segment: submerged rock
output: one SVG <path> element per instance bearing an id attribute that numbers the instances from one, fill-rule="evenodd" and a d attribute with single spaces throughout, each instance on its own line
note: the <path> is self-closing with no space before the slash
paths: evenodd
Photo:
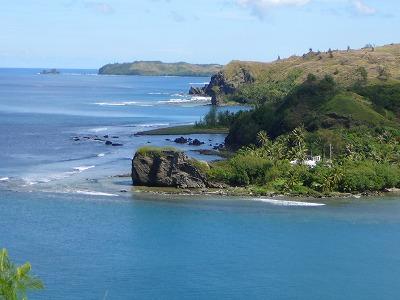
<path id="1" fill-rule="evenodd" d="M 189 140 L 183 137 L 178 137 L 180 138 L 177 138 L 173 141 L 176 143 L 182 144 L 186 144 L 188 141 Z"/>
<path id="2" fill-rule="evenodd" d="M 208 164 L 196 160 L 190 159 L 187 155 L 182 152 L 171 150 L 164 150 L 160 149 L 158 150 L 138 151 L 135 155 L 132 161 L 132 180 L 134 185 L 139 185 L 159 187 L 193 188 L 204 188 L 209 186 L 203 168 L 208 168 Z"/>
<path id="3" fill-rule="evenodd" d="M 198 146 L 202 145 L 203 144 L 205 143 L 200 141 L 201 140 L 195 139 L 189 143 L 189 145 Z"/>

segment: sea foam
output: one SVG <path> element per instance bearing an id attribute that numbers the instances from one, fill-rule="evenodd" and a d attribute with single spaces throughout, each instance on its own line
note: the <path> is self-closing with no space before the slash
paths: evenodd
<path id="1" fill-rule="evenodd" d="M 255 198 L 252 200 L 268 203 L 273 205 L 284 206 L 295 206 L 310 207 L 314 207 L 325 206 L 325 204 L 321 203 L 304 202 L 296 201 L 281 200 L 265 198 Z"/>
<path id="2" fill-rule="evenodd" d="M 72 168 L 76 171 L 81 172 L 94 168 L 96 167 L 94 166 L 80 166 Z"/>
<path id="3" fill-rule="evenodd" d="M 113 194 L 109 193 L 100 192 L 85 190 L 76 190 L 75 193 L 79 194 L 95 196 L 101 196 L 114 197 L 118 197 L 118 195 L 117 194 Z"/>

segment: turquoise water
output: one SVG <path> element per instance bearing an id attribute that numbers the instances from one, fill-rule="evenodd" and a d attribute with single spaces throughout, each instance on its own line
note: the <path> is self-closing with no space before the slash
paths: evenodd
<path id="1" fill-rule="evenodd" d="M 29 258 L 36 272 L 46 283 L 47 289 L 42 294 L 32 294 L 32 299 L 270 299 L 398 299 L 400 260 L 398 253 L 400 245 L 400 199 L 342 201 L 322 207 L 288 207 L 247 200 L 220 198 L 201 199 L 190 197 L 159 199 L 142 195 L 135 195 L 128 199 L 112 199 L 104 197 L 88 198 L 74 195 L 7 193 L 0 200 L 0 244 L 9 248 L 11 254 L 20 261 Z"/>
<path id="2" fill-rule="evenodd" d="M 134 133 L 143 129 L 194 122 L 208 111 L 207 99 L 194 99 L 185 94 L 191 84 L 206 82 L 208 78 L 94 76 L 91 70 L 65 70 L 61 76 L 37 76 L 38 70 L 0 70 L 0 247 L 6 247 L 17 262 L 31 261 L 36 274 L 44 280 L 46 288 L 43 292 L 31 294 L 30 299 L 331 299 L 399 299 L 400 259 L 400 196 L 364 199 L 313 200 L 322 206 L 289 205 L 284 199 L 270 199 L 149 195 L 119 191 L 130 188 L 129 178 L 114 178 L 109 176 L 129 173 L 131 156 L 136 148 L 144 144 L 174 145 L 163 137 L 135 137 Z M 110 147 L 94 141 L 72 141 L 73 136 L 117 135 L 124 147 Z M 213 144 L 223 141 L 224 135 L 197 137 Z M 195 147 L 183 146 L 186 152 L 203 159 L 214 159 L 191 152 Z"/>

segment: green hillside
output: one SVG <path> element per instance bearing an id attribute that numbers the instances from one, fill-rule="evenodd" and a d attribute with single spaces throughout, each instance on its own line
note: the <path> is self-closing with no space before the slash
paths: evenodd
<path id="1" fill-rule="evenodd" d="M 388 127 L 399 128 L 400 84 L 383 84 L 352 88 L 345 88 L 337 84 L 333 78 L 327 75 L 323 79 L 319 80 L 310 75 L 309 79 L 295 88 L 286 96 L 279 101 L 258 104 L 256 108 L 250 111 L 238 113 L 230 127 L 230 131 L 226 141 L 230 146 L 238 146 L 256 143 L 257 133 L 265 129 L 270 137 L 275 138 L 283 134 L 287 134 L 297 127 L 303 125 L 307 131 L 314 132 L 320 129 L 354 128 L 360 126 L 366 126 L 370 128 Z M 363 90 L 363 95 L 358 94 L 357 90 Z M 382 92 L 376 95 L 376 89 Z"/>
<path id="2" fill-rule="evenodd" d="M 165 63 L 158 61 L 136 61 L 132 63 L 120 63 L 108 64 L 100 68 L 98 73 L 101 75 L 133 75 L 156 76 L 210 76 L 216 73 L 222 69 L 222 66 L 217 64 L 191 64 L 183 62 L 173 63 Z"/>

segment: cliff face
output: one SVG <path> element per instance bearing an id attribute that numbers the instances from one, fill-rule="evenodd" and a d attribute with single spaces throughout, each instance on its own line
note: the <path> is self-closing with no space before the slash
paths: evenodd
<path id="1" fill-rule="evenodd" d="M 204 163 L 190 159 L 188 156 L 181 152 L 168 150 L 158 150 L 160 151 L 137 152 L 132 161 L 132 180 L 134 185 L 152 186 L 159 187 L 194 188 L 204 188 L 208 186 L 207 180 L 205 175 L 202 171 L 199 166 Z"/>

